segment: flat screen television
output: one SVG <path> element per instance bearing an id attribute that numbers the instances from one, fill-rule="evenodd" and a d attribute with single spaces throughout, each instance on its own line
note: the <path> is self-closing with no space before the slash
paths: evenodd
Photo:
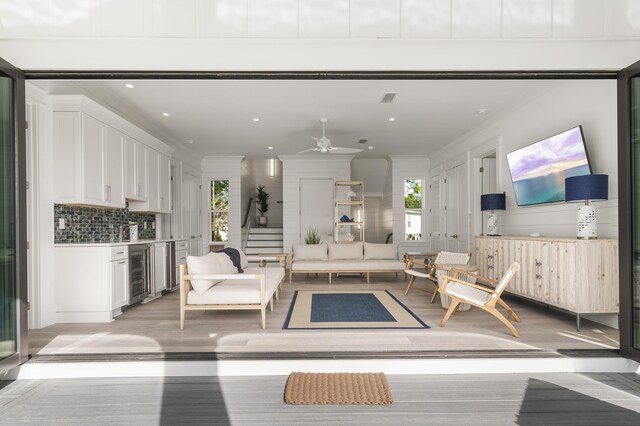
<path id="1" fill-rule="evenodd" d="M 565 200 L 565 179 L 568 177 L 592 174 L 581 125 L 507 154 L 507 159 L 515 194 L 517 205 L 524 206 L 548 203 L 560 202 Z"/>

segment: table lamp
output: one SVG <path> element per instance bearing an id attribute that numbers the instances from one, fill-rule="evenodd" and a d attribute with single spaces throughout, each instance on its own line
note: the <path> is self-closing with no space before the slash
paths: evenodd
<path id="1" fill-rule="evenodd" d="M 505 193 L 493 193 L 491 194 L 485 194 L 481 195 L 481 211 L 490 211 L 487 220 L 487 235 L 498 235 L 498 219 L 497 214 L 494 213 L 495 210 L 506 210 L 506 198 Z"/>
<path id="2" fill-rule="evenodd" d="M 589 205 L 589 201 L 604 201 L 608 199 L 608 175 L 598 174 L 586 175 L 570 177 L 565 179 L 565 198 L 566 202 L 577 202 L 584 201 L 585 205 L 578 207 L 577 230 L 577 239 L 597 239 L 597 226 L 596 211 L 595 207 Z"/>

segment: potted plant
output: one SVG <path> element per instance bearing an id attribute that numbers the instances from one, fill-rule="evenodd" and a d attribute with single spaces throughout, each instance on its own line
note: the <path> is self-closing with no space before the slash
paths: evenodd
<path id="1" fill-rule="evenodd" d="M 320 244 L 320 237 L 316 228 L 309 228 L 305 237 L 305 243 L 308 244 Z"/>
<path id="2" fill-rule="evenodd" d="M 259 221 L 259 226 L 263 227 L 267 227 L 267 218 L 265 214 L 268 210 L 268 202 L 269 194 L 264 190 L 264 186 L 260 185 L 257 188 L 256 196 L 257 208 L 260 214 Z"/>

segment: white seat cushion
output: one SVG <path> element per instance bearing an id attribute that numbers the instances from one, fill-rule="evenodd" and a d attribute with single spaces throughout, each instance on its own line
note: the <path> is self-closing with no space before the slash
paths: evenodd
<path id="1" fill-rule="evenodd" d="M 363 242 L 353 242 L 355 243 L 336 244 L 332 243 L 328 244 L 328 256 L 330 260 L 359 260 L 363 259 Z"/>
<path id="2" fill-rule="evenodd" d="M 491 298 L 491 293 L 486 292 L 476 288 L 457 282 L 449 282 L 446 289 L 445 293 L 454 296 L 458 297 L 464 300 L 472 302 L 478 305 L 485 305 Z"/>
<path id="3" fill-rule="evenodd" d="M 260 304 L 260 281 L 257 279 L 235 280 L 221 281 L 204 293 L 200 295 L 194 291 L 190 291 L 187 296 L 187 303 L 196 305 L 201 304 L 222 305 L 227 304 Z M 245 274 L 265 274 L 265 302 L 270 300 L 278 286 L 284 277 L 284 268 L 278 267 L 250 267 L 245 270 Z"/>
<path id="4" fill-rule="evenodd" d="M 299 260 L 327 260 L 328 257 L 327 252 L 327 245 L 323 243 L 321 244 L 309 244 L 307 245 L 295 244 L 293 248 L 293 253 L 294 259 Z"/>
<path id="5" fill-rule="evenodd" d="M 397 272 L 404 271 L 405 263 L 398 260 L 371 260 L 367 261 L 363 260 L 332 260 L 324 262 L 314 261 L 297 261 L 292 263 L 292 270 L 297 272 L 312 271 L 329 271 L 334 272 L 345 271 L 356 272 L 379 271 L 386 271 Z"/>
<path id="6" fill-rule="evenodd" d="M 223 274 L 222 269 L 218 261 L 216 253 L 209 253 L 204 256 L 187 256 L 187 270 L 189 275 L 208 275 Z M 191 285 L 193 289 L 198 295 L 202 295 L 221 280 L 191 280 Z"/>
<path id="7" fill-rule="evenodd" d="M 375 259 L 379 260 L 383 259 L 392 260 L 398 260 L 398 244 L 382 244 L 370 243 L 364 242 L 364 259 L 367 260 Z"/>

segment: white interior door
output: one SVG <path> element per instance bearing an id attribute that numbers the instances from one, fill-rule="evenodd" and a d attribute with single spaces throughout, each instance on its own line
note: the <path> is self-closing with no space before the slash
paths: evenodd
<path id="1" fill-rule="evenodd" d="M 442 179 L 439 175 L 438 177 L 431 179 L 430 185 L 431 203 L 430 213 L 431 223 L 430 241 L 431 243 L 431 251 L 436 252 L 441 251 L 442 247 L 443 230 L 442 226 L 443 218 L 443 200 L 441 188 Z"/>
<path id="2" fill-rule="evenodd" d="M 467 174 L 467 167 L 465 163 L 446 170 L 445 177 L 445 250 L 457 252 L 465 252 L 469 251 L 468 243 L 469 239 L 468 191 Z"/>
<path id="3" fill-rule="evenodd" d="M 496 160 L 495 158 L 482 158 L 482 172 L 481 174 L 482 178 L 481 182 L 482 184 L 481 193 L 486 194 L 497 193 L 497 188 L 496 186 L 497 182 L 496 175 L 497 171 Z M 487 217 L 489 212 L 482 212 L 482 226 L 483 234 L 487 233 L 486 225 L 487 221 Z"/>
<path id="4" fill-rule="evenodd" d="M 329 242 L 333 242 L 333 199 L 334 183 L 332 179 L 300 179 L 300 242 L 304 242 L 304 238 L 310 228 L 316 228 L 322 241 Z"/>

